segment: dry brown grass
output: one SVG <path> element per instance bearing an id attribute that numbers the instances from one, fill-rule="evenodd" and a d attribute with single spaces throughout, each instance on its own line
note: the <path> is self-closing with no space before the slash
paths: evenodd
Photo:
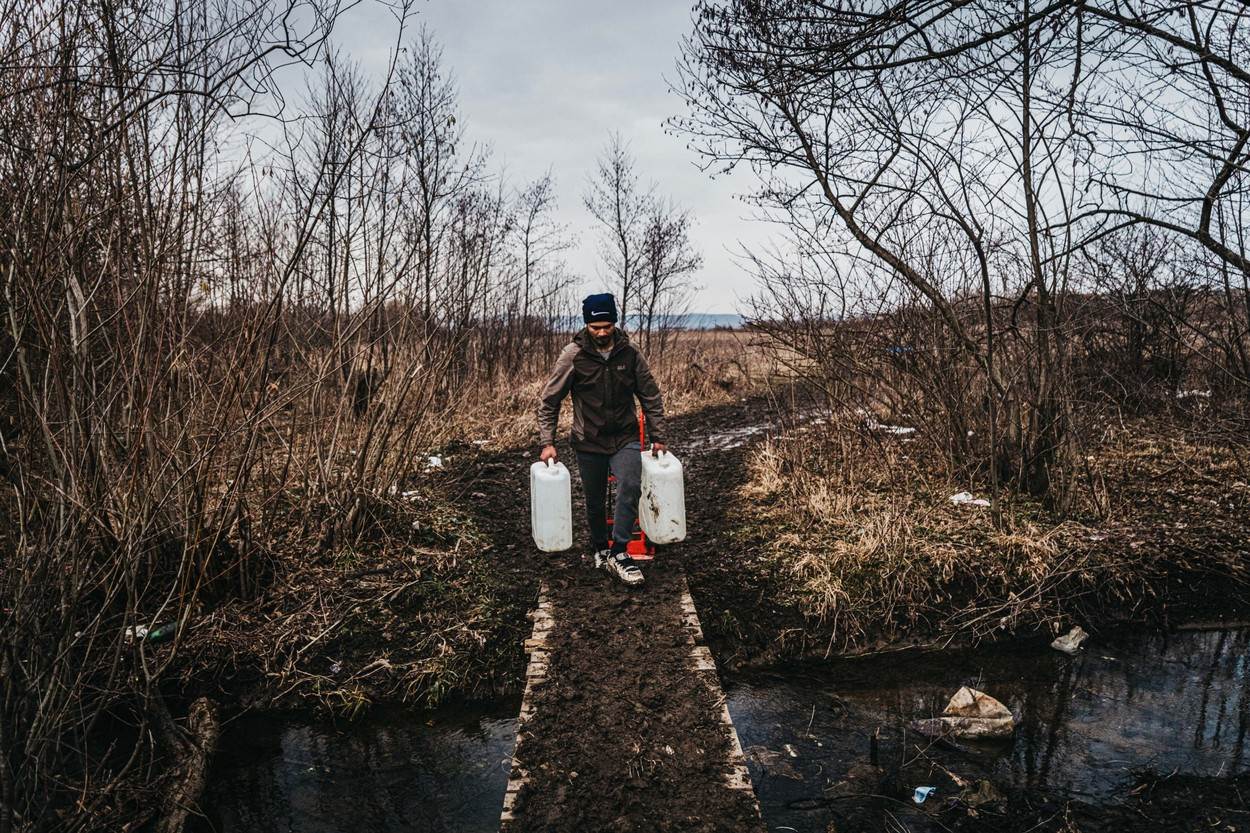
<path id="1" fill-rule="evenodd" d="M 739 331 L 675 331 L 662 346 L 656 345 L 646 357 L 665 397 L 666 413 L 674 416 L 725 403 L 760 390 L 775 373 L 769 356 L 755 346 L 749 334 Z M 535 414 L 538 396 L 545 381 L 544 368 L 522 376 L 501 376 L 489 384 L 476 385 L 455 404 L 454 413 L 444 421 L 448 432 L 457 438 L 499 448 L 524 446 L 537 441 Z M 562 408 L 559 435 L 567 437 L 572 411 L 567 404 Z"/>
<path id="2" fill-rule="evenodd" d="M 1169 576 L 1219 577 L 1245 589 L 1250 578 L 1244 559 L 1250 543 L 1250 493 L 1237 450 L 1206 438 L 1186 438 L 1142 421 L 1108 431 L 1087 462 L 1112 495 L 1110 516 L 1054 514 L 1035 501 L 1019 496 L 1002 502 L 1002 521 L 996 526 L 988 508 L 952 504 L 949 497 L 963 490 L 985 498 L 984 489 L 952 481 L 935 453 L 920 441 L 882 440 L 848 425 L 807 427 L 760 446 L 751 454 L 741 496 L 750 507 L 742 526 L 784 577 L 780 591 L 808 620 L 811 632 L 825 634 L 829 650 L 861 650 L 900 639 L 982 639 L 998 633 L 1041 627 L 1058 630 L 1074 618 L 1087 622 L 1154 608 Z"/>

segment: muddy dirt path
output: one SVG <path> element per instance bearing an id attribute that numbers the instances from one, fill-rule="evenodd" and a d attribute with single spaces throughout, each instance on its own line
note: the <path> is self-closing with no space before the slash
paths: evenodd
<path id="1" fill-rule="evenodd" d="M 575 564 L 553 576 L 548 585 L 555 625 L 546 645 L 550 656 L 545 682 L 536 687 L 531 702 L 535 712 L 518 737 L 517 764 L 530 775 L 513 808 L 515 819 L 505 831 L 763 831 L 752 796 L 725 784 L 730 770 L 730 737 L 721 722 L 720 694 L 690 667 L 690 648 L 680 614 L 681 577 L 666 565 L 652 567 L 645 587 L 633 589 L 610 583 L 608 576 Z"/>
<path id="2" fill-rule="evenodd" d="M 547 643 L 550 656 L 546 680 L 533 692 L 534 717 L 525 725 L 516 761 L 530 776 L 518 797 L 509 831 L 747 831 L 763 829 L 753 797 L 727 785 L 731 739 L 721 722 L 720 694 L 690 670 L 690 646 L 680 613 L 681 578 L 690 553 L 704 553 L 717 541 L 734 483 L 721 482 L 726 470 L 715 461 L 735 455 L 738 430 L 768 423 L 773 413 L 766 400 L 755 399 L 672 420 L 672 447 L 687 468 L 690 541 L 662 550 L 648 568 L 644 587 L 628 590 L 582 558 L 586 545 L 581 495 L 574 464 L 576 547 L 557 556 L 537 553 L 529 543 L 527 495 L 511 486 L 506 475 L 521 460 L 484 461 L 477 475 L 498 472 L 493 489 L 474 477 L 487 502 L 507 509 L 492 514 L 492 535 L 501 544 L 511 537 L 518 584 L 547 581 L 555 625 Z M 708 437 L 726 437 L 726 443 L 707 443 Z M 715 570 L 700 570 L 710 584 Z M 563 458 L 573 457 L 561 444 Z"/>

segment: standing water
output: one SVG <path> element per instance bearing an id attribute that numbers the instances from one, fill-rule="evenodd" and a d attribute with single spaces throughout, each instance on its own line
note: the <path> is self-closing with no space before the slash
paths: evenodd
<path id="1" fill-rule="evenodd" d="M 901 781 L 888 786 L 896 796 L 907 796 L 943 769 L 973 784 L 984 778 L 1002 790 L 1020 789 L 1098 805 L 1125 799 L 1142 774 L 1226 777 L 1250 771 L 1247 743 L 1250 728 L 1250 629 L 1092 637 L 1077 657 L 1064 656 L 1041 643 L 926 654 L 897 654 L 741 679 L 727 691 L 729 709 L 746 752 L 756 790 L 770 829 L 822 830 L 856 791 L 855 778 L 874 763 Z M 938 716 L 953 693 L 966 684 L 1002 700 L 1019 720 L 1012 742 L 979 750 L 934 743 L 907 729 L 909 721 Z M 934 797 L 953 798 L 949 780 Z M 904 799 L 900 811 L 917 811 Z"/>
<path id="2" fill-rule="evenodd" d="M 483 833 L 497 830 L 515 736 L 517 701 L 507 701 L 489 707 L 471 706 L 425 712 L 397 709 L 377 709 L 361 720 L 339 726 L 323 723 L 286 722 L 269 717 L 245 717 L 225 728 L 207 797 L 208 811 L 200 829 L 228 833 L 267 833 L 273 831 L 308 833 L 426 833 Z"/>
<path id="3" fill-rule="evenodd" d="M 871 791 L 906 796 L 934 773 L 947 772 L 973 783 L 985 778 L 1001 789 L 1043 793 L 1097 805 L 1124 800 L 1143 773 L 1226 777 L 1250 772 L 1250 629 L 1152 634 L 1095 635 L 1075 658 L 1034 643 L 931 653 L 901 653 L 739 677 L 727 687 L 728 705 L 744 748 L 769 830 L 822 831 L 856 800 L 856 775 L 874 762 L 899 782 L 871 785 Z M 341 726 L 256 717 L 228 725 L 214 765 L 206 817 L 197 828 L 222 833 L 275 831 L 377 833 L 396 831 L 496 831 L 515 737 L 517 702 L 423 712 L 395 709 L 374 710 L 364 719 Z M 962 684 L 983 690 L 1007 704 L 1019 721 L 1012 742 L 978 751 L 932 743 L 907 729 L 909 721 L 936 716 Z M 911 830 L 943 829 L 925 816 L 933 805 L 956 798 L 947 781 L 923 808 L 902 797 L 889 807 Z"/>

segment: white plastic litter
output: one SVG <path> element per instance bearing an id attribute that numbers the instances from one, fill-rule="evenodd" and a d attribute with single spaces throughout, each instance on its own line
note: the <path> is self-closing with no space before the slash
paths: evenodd
<path id="1" fill-rule="evenodd" d="M 1014 730 L 1014 717 L 1004 704 L 989 695 L 964 685 L 951 699 L 940 717 L 912 722 L 912 728 L 929 737 L 953 736 L 973 740 L 1002 738 L 1010 736 Z"/>
<path id="2" fill-rule="evenodd" d="M 641 488 L 639 507 L 639 524 L 648 538 L 658 544 L 667 544 L 682 541 L 686 536 L 686 515 L 684 501 L 684 485 L 682 464 L 671 452 L 662 452 L 656 455 L 645 450 L 642 455 Z"/>
<path id="3" fill-rule="evenodd" d="M 1078 651 L 1082 643 L 1088 638 L 1089 634 L 1078 625 L 1073 627 L 1069 632 L 1055 639 L 1049 646 L 1068 655 L 1075 655 Z"/>
<path id="4" fill-rule="evenodd" d="M 969 492 L 960 492 L 951 496 L 949 499 L 952 504 L 961 505 L 968 505 L 984 507 L 988 507 L 991 505 L 989 500 L 976 498 Z"/>
<path id="5" fill-rule="evenodd" d="M 139 626 L 127 627 L 124 635 L 128 641 L 133 641 L 136 639 L 142 640 L 146 637 L 149 631 L 149 626 L 140 625 Z"/>
<path id="6" fill-rule="evenodd" d="M 540 462 L 532 463 L 530 468 L 531 508 L 532 535 L 536 546 L 544 552 L 556 552 L 569 549 L 573 544 L 572 528 L 571 481 L 568 469 L 560 462 Z"/>
<path id="7" fill-rule="evenodd" d="M 436 455 L 432 455 L 428 457 L 426 469 L 428 471 L 437 468 L 443 468 L 443 463 L 442 458 Z"/>
<path id="8" fill-rule="evenodd" d="M 1213 395 L 1211 390 L 1202 390 L 1193 389 L 1189 390 L 1181 390 L 1176 393 L 1176 398 L 1179 400 L 1190 398 L 1209 398 Z"/>
<path id="9" fill-rule="evenodd" d="M 915 788 L 913 795 L 913 802 L 917 804 L 923 804 L 930 795 L 936 792 L 936 787 L 930 786 L 923 786 Z"/>

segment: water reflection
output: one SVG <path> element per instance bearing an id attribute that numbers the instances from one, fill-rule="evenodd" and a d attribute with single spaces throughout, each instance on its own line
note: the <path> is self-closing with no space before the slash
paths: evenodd
<path id="1" fill-rule="evenodd" d="M 271 831 L 386 833 L 390 831 L 460 833 L 496 830 L 514 741 L 516 702 L 506 702 L 490 707 L 465 707 L 428 713 L 397 710 L 382 710 L 361 721 L 341 726 L 286 723 L 269 718 L 246 718 L 229 726 L 215 764 L 208 797 L 209 812 L 201 830 L 262 832 Z"/>
<path id="2" fill-rule="evenodd" d="M 1078 657 L 1069 658 L 1040 645 L 915 656 L 898 655 L 744 679 L 729 688 L 729 708 L 745 747 L 767 821 L 812 830 L 811 812 L 826 805 L 827 791 L 846 781 L 853 768 L 871 760 L 870 736 L 880 729 L 879 757 L 884 767 L 916 761 L 918 743 L 925 744 L 925 757 L 967 779 L 987 778 L 1002 786 L 1051 791 L 1097 803 L 1122 799 L 1139 771 L 1224 777 L 1249 771 L 1245 745 L 1250 725 L 1250 629 L 1092 638 Z M 905 729 L 909 720 L 937 715 L 961 684 L 979 688 L 1002 700 L 1020 720 L 1014 742 L 991 755 L 928 745 Z M 784 750 L 785 767 L 776 766 L 776 751 Z"/>

